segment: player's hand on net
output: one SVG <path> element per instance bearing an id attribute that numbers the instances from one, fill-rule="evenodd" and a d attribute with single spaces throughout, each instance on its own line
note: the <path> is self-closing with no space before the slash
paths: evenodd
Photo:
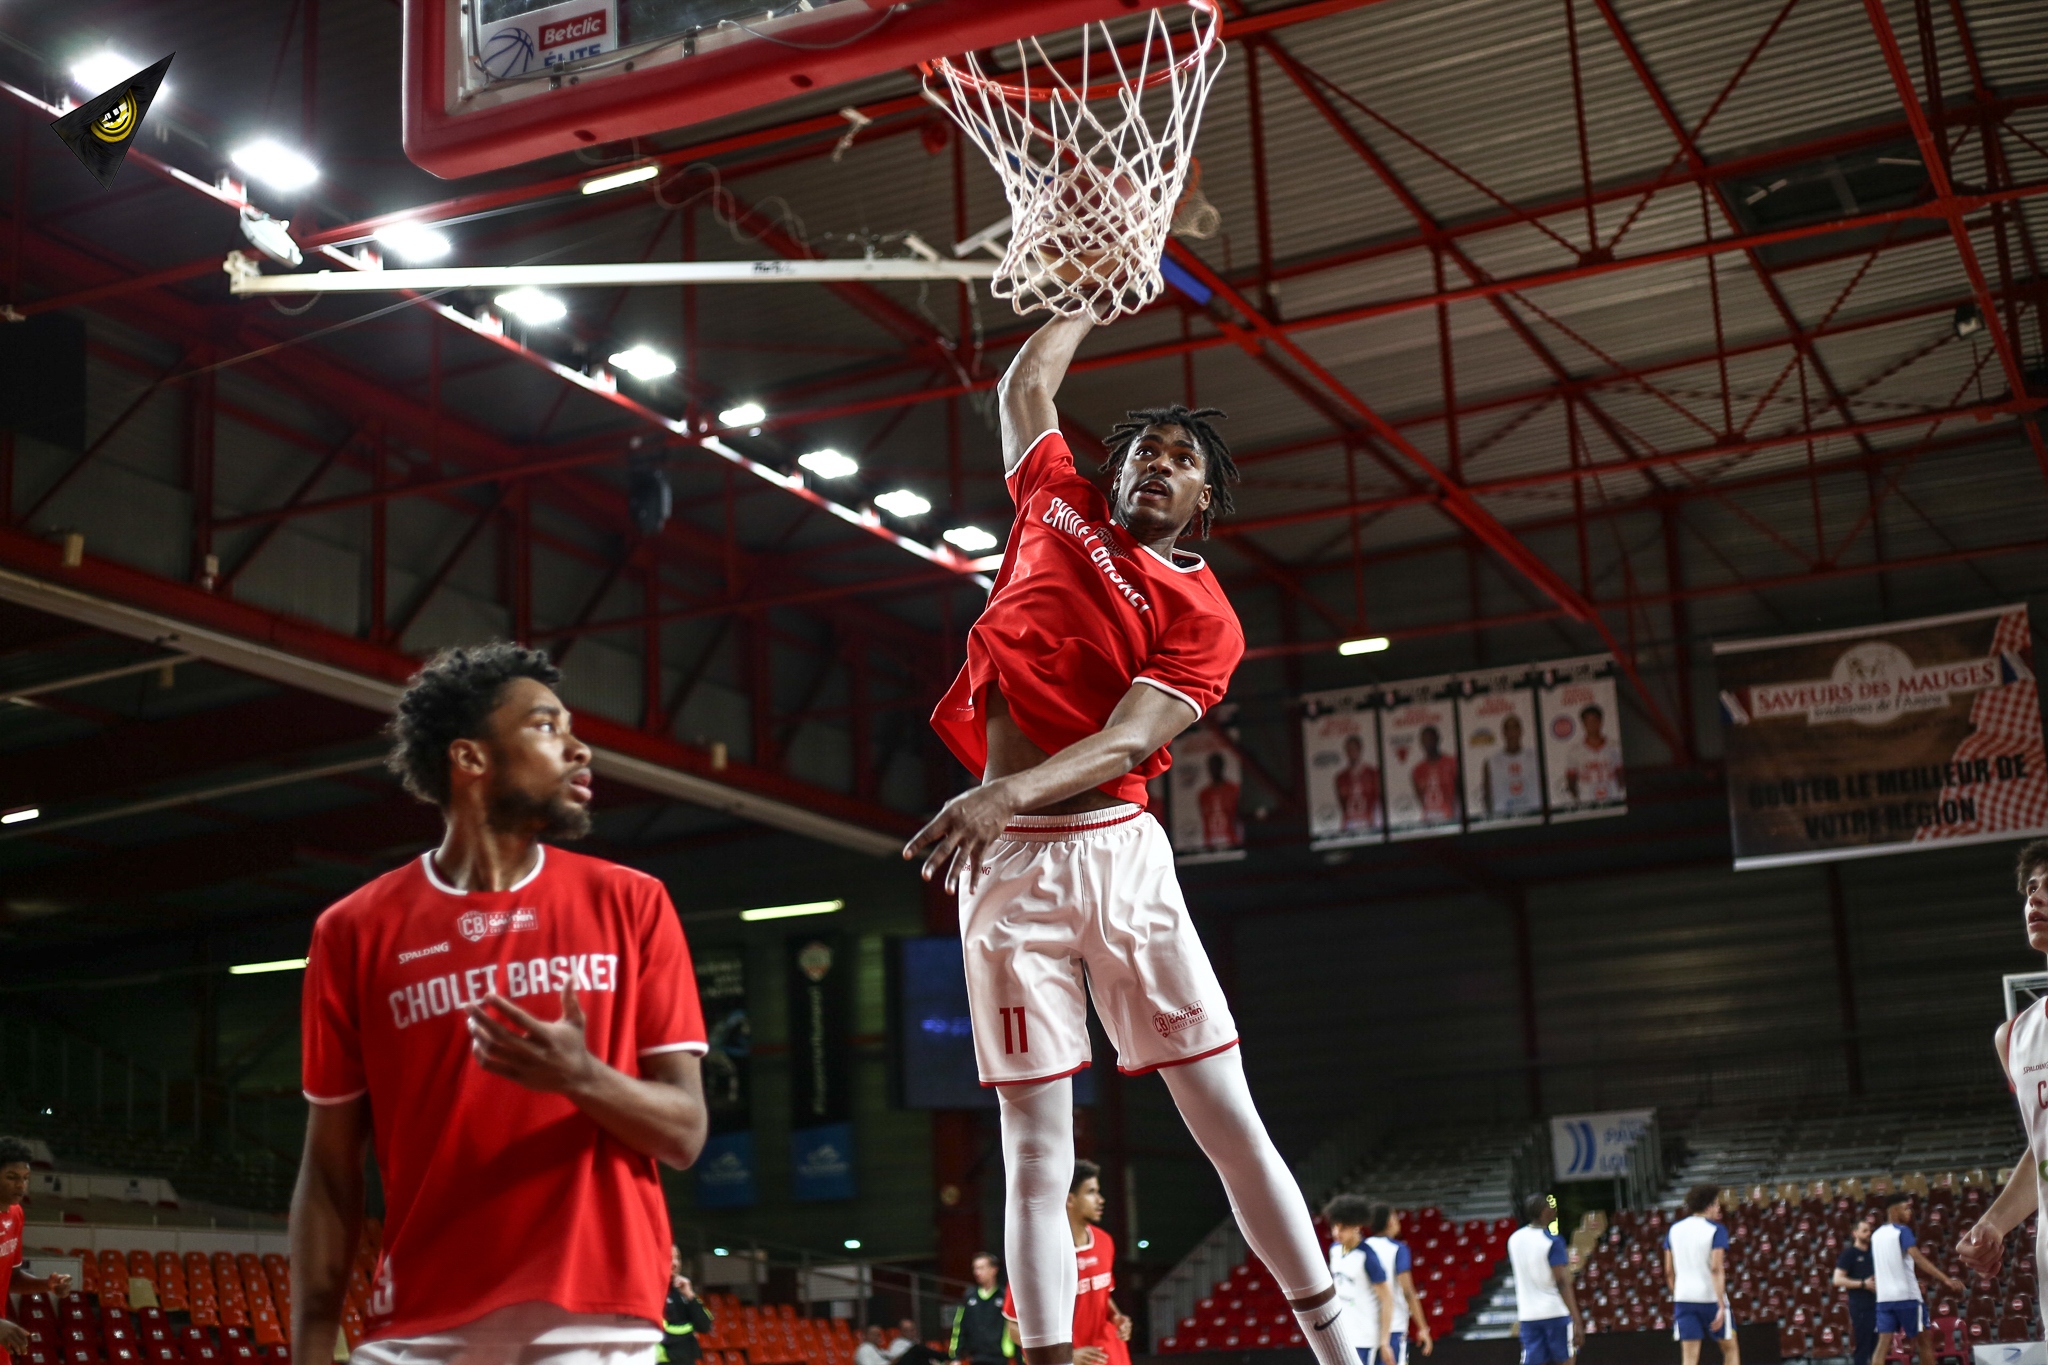
<path id="1" fill-rule="evenodd" d="M 495 992 L 468 1008 L 473 1057 L 482 1068 L 536 1091 L 568 1094 L 586 1083 L 598 1065 L 585 1040 L 585 1017 L 572 984 L 562 991 L 562 1019 L 551 1022 L 537 1019 Z"/>
<path id="2" fill-rule="evenodd" d="M 1016 810 L 1003 781 L 999 779 L 954 796 L 906 846 L 902 855 L 908 860 L 929 849 L 920 874 L 927 882 L 942 875 L 944 889 L 949 893 L 971 891 L 981 857 L 988 847 L 1001 833 Z"/>
<path id="3" fill-rule="evenodd" d="M 1956 1244 L 1955 1253 L 1963 1265 L 1980 1276 L 1989 1277 L 1998 1274 L 2003 1258 L 2004 1238 L 1985 1222 L 1979 1221 L 1966 1231 Z"/>

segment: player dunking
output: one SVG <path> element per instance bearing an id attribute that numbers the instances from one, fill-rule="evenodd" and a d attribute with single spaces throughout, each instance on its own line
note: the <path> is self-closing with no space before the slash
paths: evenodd
<path id="1" fill-rule="evenodd" d="M 291 1208 L 293 1343 L 301 1361 L 331 1357 L 363 1212 L 365 1149 L 373 1140 L 386 1203 L 385 1237 L 357 1362 L 372 1365 L 652 1365 L 660 1340 L 671 1241 L 657 1162 L 688 1167 L 706 1139 L 699 1064 L 706 1037 L 682 928 L 661 883 L 637 871 L 542 844 L 588 831 L 591 752 L 574 737 L 553 664 L 540 652 L 501 644 L 445 652 L 416 674 L 400 702 L 390 763 L 413 794 L 441 808 L 446 832 L 440 846 L 370 883 L 324 912 L 315 926 L 303 994 L 303 1077 L 310 1108 L 303 1160 Z"/>
<path id="2" fill-rule="evenodd" d="M 952 799 L 904 850 L 960 896 L 959 910 L 980 1079 L 999 1088 L 1006 1175 L 1006 1248 L 1026 1365 L 1071 1362 L 1075 1263 L 1065 1210 L 1073 1162 L 1071 1075 L 1090 1063 L 1086 998 L 1091 995 L 1125 1072 L 1161 1071 L 1183 1118 L 1221 1177 L 1246 1238 L 1281 1286 L 1320 1365 L 1357 1365 L 1300 1190 L 1265 1131 L 1245 1080 L 1233 1020 L 1176 883 L 1168 839 L 1144 809 L 1146 781 L 1168 768 L 1167 744 L 1222 698 L 1244 647 L 1241 627 L 1209 567 L 1175 542 L 1228 509 L 1235 467 L 1207 412 L 1178 407 L 1133 413 L 1110 437 L 1109 498 L 1076 471 L 1052 399 L 1090 322 L 1059 318 L 1035 333 L 1011 365 L 1000 390 L 1005 473 L 1017 513 L 993 594 L 969 636 L 966 665 L 935 712 L 933 726 L 982 784 Z"/>
<path id="3" fill-rule="evenodd" d="M 1987 1278 L 1996 1275 L 2002 1262 L 2005 1236 L 2036 1212 L 2036 1274 L 2048 1269 L 2048 1180 L 2042 1180 L 2043 1165 L 2048 1163 L 2048 1007 L 2038 1000 L 1996 1029 L 1994 1045 L 2016 1099 L 2028 1143 L 2002 1193 L 1956 1244 L 1957 1255 L 1966 1267 Z M 2027 940 L 2035 953 L 2048 953 L 2048 840 L 2035 840 L 2021 847 L 2016 868 Z"/>

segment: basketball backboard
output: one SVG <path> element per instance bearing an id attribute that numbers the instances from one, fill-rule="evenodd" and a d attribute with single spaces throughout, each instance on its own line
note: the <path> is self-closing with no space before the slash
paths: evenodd
<path id="1" fill-rule="evenodd" d="M 670 130 L 949 55 L 1157 8 L 1162 0 L 706 0 L 404 0 L 403 140 L 410 160 L 442 178 L 474 174 L 580 148 Z"/>

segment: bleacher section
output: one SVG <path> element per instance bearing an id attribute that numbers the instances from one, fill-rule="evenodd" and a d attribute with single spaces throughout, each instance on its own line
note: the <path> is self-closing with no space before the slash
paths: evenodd
<path id="1" fill-rule="evenodd" d="M 188 1133 L 163 1134 L 147 1127 L 133 1130 L 111 1119 L 102 1121 L 83 1114 L 46 1116 L 15 1102 L 0 1103 L 0 1131 L 46 1141 L 61 1157 L 66 1172 L 144 1174 L 165 1179 L 183 1198 L 239 1208 L 281 1212 L 287 1207 L 297 1167 L 297 1155 L 247 1143 L 230 1149 L 222 1138 L 195 1144 Z"/>
<path id="2" fill-rule="evenodd" d="M 18 1321 L 31 1338 L 28 1349 L 15 1355 L 18 1365 L 290 1365 L 287 1337 L 290 1307 L 289 1267 L 281 1254 L 177 1252 L 29 1245 L 29 1256 L 75 1256 L 82 1266 L 78 1285 L 59 1301 L 46 1294 L 22 1295 Z M 46 1230 L 31 1226 L 29 1236 Z"/>
<path id="3" fill-rule="evenodd" d="M 1761 1187 L 1728 1209 L 1730 1300 L 1737 1323 L 1776 1321 L 1782 1351 L 1788 1357 L 1847 1356 L 1850 1333 L 1845 1296 L 1830 1286 L 1832 1268 L 1859 1212 L 1882 1208 L 1890 1177 L 1868 1182 L 1851 1179 L 1832 1186 L 1818 1181 L 1804 1191 Z M 1922 1285 L 1935 1319 L 1937 1355 L 1968 1361 L 1974 1345 L 2039 1339 L 2032 1217 L 2008 1238 L 2002 1272 L 1989 1282 L 1966 1272 L 1954 1258 L 1953 1245 L 1995 1195 L 1990 1172 L 1977 1171 L 1966 1177 L 1904 1178 L 1925 1189 L 1915 1230 L 1919 1246 L 1938 1266 L 1969 1288 L 1962 1300 L 1934 1283 Z M 1662 1239 L 1674 1213 L 1653 1211 L 1622 1211 L 1598 1238 L 1578 1271 L 1577 1292 L 1592 1332 L 1669 1330 L 1669 1295 L 1662 1269 Z M 1902 1348 L 1892 1358 L 1909 1359 Z"/>
<path id="4" fill-rule="evenodd" d="M 703 1357 L 700 1365 L 849 1365 L 858 1343 L 848 1319 L 801 1317 L 793 1305 L 749 1305 L 728 1294 L 705 1294 L 704 1299 L 714 1318 L 713 1330 L 702 1336 Z"/>

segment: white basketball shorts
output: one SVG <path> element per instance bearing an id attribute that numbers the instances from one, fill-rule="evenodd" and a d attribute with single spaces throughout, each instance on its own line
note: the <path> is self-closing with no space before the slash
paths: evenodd
<path id="1" fill-rule="evenodd" d="M 1199 1059 L 1237 1044 L 1235 1025 L 1178 887 L 1169 840 L 1155 819 L 1133 804 L 1073 815 L 1016 817 L 986 852 L 971 891 L 961 894 L 959 909 L 971 1018 L 982 1084 L 1014 1084 L 1070 1076 L 1091 1062 L 1086 1010 L 1089 995 L 1118 1055 L 1120 1071 L 1135 1074 Z"/>

